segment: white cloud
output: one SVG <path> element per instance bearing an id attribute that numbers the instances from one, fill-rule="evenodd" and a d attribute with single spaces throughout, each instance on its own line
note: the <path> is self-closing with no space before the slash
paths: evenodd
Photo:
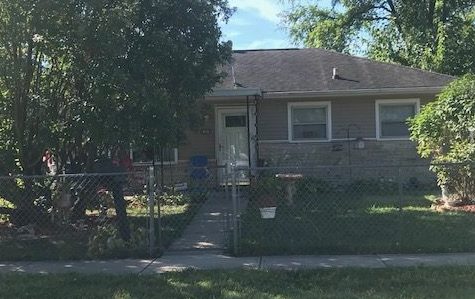
<path id="1" fill-rule="evenodd" d="M 291 43 L 287 40 L 285 39 L 274 39 L 271 38 L 267 39 L 262 39 L 256 40 L 244 45 L 236 45 L 235 49 L 268 49 L 283 48 L 287 48 L 292 47 Z"/>
<path id="2" fill-rule="evenodd" d="M 244 10 L 247 12 L 254 12 L 258 14 L 262 18 L 270 22 L 275 23 L 279 23 L 280 19 L 279 14 L 281 11 L 277 0 L 230 0 L 230 6 L 235 7 L 239 10 Z"/>
<path id="3" fill-rule="evenodd" d="M 231 32 L 227 32 L 223 35 L 228 38 L 232 38 L 237 37 L 242 35 L 242 32 L 234 31 L 229 31 Z"/>

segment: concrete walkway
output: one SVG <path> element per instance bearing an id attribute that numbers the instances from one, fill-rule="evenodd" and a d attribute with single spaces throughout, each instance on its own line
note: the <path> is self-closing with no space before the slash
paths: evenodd
<path id="1" fill-rule="evenodd" d="M 130 259 L 124 260 L 101 261 L 47 262 L 0 262 L 0 273 L 34 273 L 38 274 L 59 273 L 114 274 L 137 274 L 141 275 L 154 274 L 191 269 L 205 270 L 216 269 L 253 269 L 276 270 L 291 270 L 337 268 L 377 268 L 400 267 L 429 266 L 459 266 L 475 265 L 475 253 L 443 254 L 393 255 L 349 255 L 327 256 L 276 256 L 254 257 L 242 257 L 236 258 L 218 254 L 206 253 L 208 254 L 178 255 L 168 255 L 156 260 L 134 260 Z"/>
<path id="2" fill-rule="evenodd" d="M 182 236 L 171 244 L 166 253 L 170 252 L 200 250 L 207 250 L 222 251 L 225 247 L 225 218 L 226 220 L 225 214 L 232 212 L 232 202 L 230 198 L 226 198 L 226 195 L 224 191 L 212 191 L 209 196 L 209 199 L 204 203 L 190 223 L 184 231 Z"/>

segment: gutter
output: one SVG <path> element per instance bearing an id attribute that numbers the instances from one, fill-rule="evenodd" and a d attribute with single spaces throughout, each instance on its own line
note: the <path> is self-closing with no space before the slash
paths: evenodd
<path id="1" fill-rule="evenodd" d="M 272 99 L 287 98 L 293 98 L 295 97 L 300 98 L 313 97 L 311 98 L 328 97 L 340 97 L 355 96 L 378 95 L 394 95 L 417 94 L 426 94 L 439 93 L 446 86 L 439 86 L 435 87 L 422 87 L 400 88 L 392 88 L 370 89 L 359 89 L 345 90 L 323 91 L 267 91 L 269 92 L 263 91 L 266 95 L 267 99 L 272 98 Z"/>
<path id="2" fill-rule="evenodd" d="M 245 97 L 250 96 L 261 96 L 266 95 L 266 99 L 288 99 L 297 98 L 301 99 L 306 98 L 318 98 L 360 96 L 370 96 L 393 95 L 404 95 L 413 94 L 411 95 L 438 94 L 445 86 L 437 86 L 435 87 L 420 87 L 398 88 L 363 89 L 338 90 L 328 91 L 264 91 L 258 88 L 246 88 L 224 89 L 216 89 L 206 96 L 206 100 L 231 100 L 233 97 L 236 100 L 245 100 Z"/>
<path id="3" fill-rule="evenodd" d="M 213 90 L 210 94 L 206 95 L 207 98 L 224 97 L 229 97 L 250 96 L 259 96 L 263 95 L 261 89 L 257 88 L 236 88 L 232 89 L 217 89 Z"/>

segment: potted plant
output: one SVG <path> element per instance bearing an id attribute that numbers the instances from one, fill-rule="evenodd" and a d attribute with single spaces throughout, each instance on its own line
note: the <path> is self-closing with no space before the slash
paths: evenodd
<path id="1" fill-rule="evenodd" d="M 276 200 L 272 195 L 266 195 L 261 195 L 258 200 L 258 206 L 261 214 L 261 218 L 264 219 L 274 219 L 275 217 L 277 205 L 277 201 Z"/>

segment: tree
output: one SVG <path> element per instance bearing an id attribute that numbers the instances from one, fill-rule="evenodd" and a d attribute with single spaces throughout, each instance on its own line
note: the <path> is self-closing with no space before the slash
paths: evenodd
<path id="1" fill-rule="evenodd" d="M 420 155 L 424 158 L 430 159 L 433 165 L 431 169 L 437 174 L 439 185 L 444 187 L 449 193 L 455 195 L 457 199 L 468 200 L 474 198 L 475 192 L 475 76 L 467 75 L 453 82 L 438 96 L 437 100 L 424 106 L 420 114 L 410 121 L 411 139 L 417 142 L 417 148 Z"/>
<path id="2" fill-rule="evenodd" d="M 285 22 L 288 26 L 291 37 L 297 42 L 302 42 L 309 47 L 320 47 L 341 52 L 363 54 L 377 60 L 396 63 L 454 75 L 459 75 L 475 71 L 475 0 L 403 0 L 399 1 L 391 0 L 332 0 L 332 8 L 326 8 L 321 5 L 321 1 L 315 1 L 311 4 L 303 5 L 296 1 L 290 1 L 293 5 L 292 9 L 283 15 Z"/>
<path id="3" fill-rule="evenodd" d="M 221 33 L 218 24 L 218 18 L 227 19 L 232 12 L 225 0 L 191 1 L 123 0 L 119 1 L 107 0 L 42 0 L 12 1 L 0 0 L 0 114 L 5 125 L 0 132 L 2 146 L 9 143 L 10 154 L 4 157 L 17 157 L 19 170 L 25 174 L 37 173 L 39 162 L 46 147 L 54 149 L 63 163 L 67 160 L 76 160 L 79 170 L 84 170 L 98 153 L 109 151 L 118 144 L 142 143 L 150 139 L 161 139 L 161 143 L 175 141 L 196 118 L 197 109 L 192 108 L 219 80 L 218 66 L 230 58 L 230 45 L 220 41 Z M 11 161 L 2 161 L 3 167 L 11 168 Z M 142 138 L 146 135 L 154 138 Z"/>
<path id="4" fill-rule="evenodd" d="M 76 171 L 95 171 L 94 161 L 121 146 L 128 148 L 131 142 L 139 146 L 149 143 L 155 144 L 178 143 L 183 131 L 196 122 L 198 110 L 197 103 L 220 79 L 219 66 L 230 58 L 230 44 L 221 41 L 221 32 L 217 22 L 221 18 L 227 20 L 232 12 L 226 0 L 141 0 L 0 0 L 0 125 L 0 172 L 7 173 L 37 174 L 41 172 L 41 160 L 46 148 L 56 153 L 60 170 L 68 163 Z M 31 186 L 27 185 L 15 191 L 22 194 L 16 198 L 5 198 L 25 210 L 34 209 Z"/>

